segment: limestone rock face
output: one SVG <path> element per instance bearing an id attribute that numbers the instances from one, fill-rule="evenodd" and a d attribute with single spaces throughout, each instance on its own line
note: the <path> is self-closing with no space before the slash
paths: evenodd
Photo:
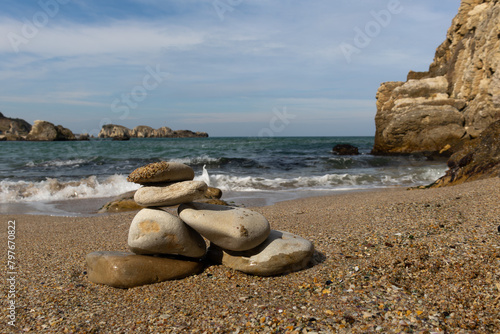
<path id="1" fill-rule="evenodd" d="M 446 174 L 435 182 L 431 187 L 439 187 L 459 184 L 464 182 L 484 179 L 492 177 L 500 177 L 500 120 L 493 123 L 481 133 L 479 137 L 471 141 L 464 143 L 458 151 L 451 156 L 448 162 L 449 169 Z"/>
<path id="2" fill-rule="evenodd" d="M 86 256 L 86 260 L 88 269 L 88 279 L 94 283 L 107 285 L 118 288 L 128 288 L 170 280 L 183 278 L 200 272 L 203 268 L 203 264 L 197 261 L 189 261 L 185 259 L 178 259 L 141 255 L 124 252 L 101 252 L 92 252 Z"/>
<path id="3" fill-rule="evenodd" d="M 201 235 L 184 223 L 181 219 L 167 212 L 157 209 L 142 209 L 134 218 L 129 229 L 128 244 L 131 251 L 137 254 L 161 254 L 178 255 L 190 257 L 201 257 L 205 255 L 206 249 L 206 245 Z"/>
<path id="4" fill-rule="evenodd" d="M 0 136 L 2 136 L 7 140 L 23 140 L 26 135 L 30 132 L 32 127 L 29 123 L 24 120 L 16 118 L 12 118 L 6 117 L 0 112 Z"/>
<path id="5" fill-rule="evenodd" d="M 314 251 L 314 247 L 311 242 L 303 238 L 287 232 L 272 230 L 268 238 L 261 244 L 255 248 L 244 252 L 237 252 L 225 250 L 215 246 L 211 245 L 209 251 L 209 257 L 217 263 L 221 263 L 230 268 L 250 274 L 262 276 L 273 276 L 300 270 L 306 267 L 313 255 Z"/>
<path id="6" fill-rule="evenodd" d="M 98 135 L 98 138 L 129 138 L 131 137 L 129 129 L 123 126 L 119 125 L 109 124 L 107 124 L 102 126 L 101 130 Z"/>
<path id="7" fill-rule="evenodd" d="M 65 128 L 60 125 L 56 126 L 49 122 L 40 120 L 36 120 L 29 134 L 27 135 L 26 140 L 33 141 L 57 141 L 76 140 L 76 137 L 74 135 L 69 129 Z"/>
<path id="8" fill-rule="evenodd" d="M 183 221 L 213 243 L 225 249 L 237 251 L 242 251 L 251 249 L 264 242 L 269 235 L 270 231 L 270 225 L 266 218 L 259 213 L 247 209 L 234 207 L 202 203 L 188 203 L 178 207 L 179 216 Z"/>
<path id="9" fill-rule="evenodd" d="M 475 138 L 493 122 L 500 119 L 500 33 L 500 2 L 491 0 L 462 0 L 458 15 L 453 20 L 445 41 L 437 49 L 434 60 L 427 72 L 410 72 L 406 82 L 387 82 L 382 84 L 377 93 L 377 106 L 375 144 L 373 150 L 374 154 L 425 152 L 440 152 L 448 145 L 453 147 L 457 143 Z"/>

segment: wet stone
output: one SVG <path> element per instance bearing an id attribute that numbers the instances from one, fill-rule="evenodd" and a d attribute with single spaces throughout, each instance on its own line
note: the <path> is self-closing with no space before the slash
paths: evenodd
<path id="1" fill-rule="evenodd" d="M 202 270 L 203 266 L 201 262 L 154 256 L 140 255 L 124 252 L 108 252 L 100 251 L 91 253 L 86 256 L 86 260 L 88 269 L 88 279 L 92 282 L 98 284 L 102 284 L 117 288 L 128 288 L 182 278 L 198 273 Z"/>

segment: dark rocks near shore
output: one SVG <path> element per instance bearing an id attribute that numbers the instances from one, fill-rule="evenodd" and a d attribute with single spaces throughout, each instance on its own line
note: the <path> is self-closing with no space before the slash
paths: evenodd
<path id="1" fill-rule="evenodd" d="M 359 151 L 358 148 L 350 144 L 339 144 L 332 148 L 332 153 L 339 155 L 359 155 Z"/>
<path id="2" fill-rule="evenodd" d="M 478 138 L 461 144 L 456 149 L 456 153 L 453 154 L 448 161 L 448 170 L 445 175 L 436 181 L 431 187 L 440 187 L 459 184 L 464 182 L 484 179 L 494 177 L 500 177 L 500 120 L 493 123 L 480 134 Z"/>

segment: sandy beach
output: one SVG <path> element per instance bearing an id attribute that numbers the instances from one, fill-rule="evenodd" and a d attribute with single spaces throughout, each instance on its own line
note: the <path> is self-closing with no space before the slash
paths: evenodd
<path id="1" fill-rule="evenodd" d="M 500 235 L 497 231 L 500 221 L 500 178 L 439 189 L 415 190 L 397 189 L 360 192 L 287 201 L 253 209 L 267 216 L 273 229 L 288 231 L 313 241 L 317 252 L 310 268 L 278 277 L 262 277 L 250 276 L 219 265 L 207 266 L 202 273 L 184 279 L 128 289 L 117 289 L 91 283 L 87 280 L 85 255 L 94 251 L 127 251 L 127 232 L 135 212 L 91 217 L 58 217 L 27 215 L 1 215 L 0 241 L 3 246 L 2 288 L 0 294 L 3 301 L 0 332 L 59 333 L 300 333 L 434 333 L 500 333 Z M 12 259 L 16 266 L 14 275 L 7 269 L 9 221 L 15 221 L 15 253 Z M 15 301 L 15 312 L 8 313 L 8 301 Z M 9 313 L 15 316 L 15 326 L 9 326 Z M 15 297 L 8 297 L 9 290 L 15 292 Z"/>

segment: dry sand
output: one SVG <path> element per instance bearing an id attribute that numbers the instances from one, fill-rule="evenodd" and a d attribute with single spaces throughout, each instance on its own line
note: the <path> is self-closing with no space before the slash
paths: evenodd
<path id="1" fill-rule="evenodd" d="M 127 251 L 127 230 L 135 213 L 118 214 L 96 217 L 59 217 L 16 215 L 1 215 L 0 237 L 3 253 L 3 264 L 7 264 L 8 220 L 16 220 L 15 261 L 19 268 L 15 280 L 15 328 L 8 325 L 7 295 L 9 287 L 6 269 L 1 272 L 3 285 L 0 294 L 3 302 L 0 332 L 67 333 L 213 333 L 313 332 L 366 333 L 433 333 L 500 333 L 500 235 L 497 231 L 500 220 L 500 178 L 441 189 L 415 190 L 396 189 L 354 193 L 289 201 L 255 209 L 266 216 L 274 229 L 285 230 L 312 240 L 317 250 L 315 265 L 305 270 L 278 277 L 254 277 L 217 265 L 209 266 L 201 274 L 178 280 L 124 290 L 93 284 L 86 279 L 85 254 L 99 250 Z"/>

